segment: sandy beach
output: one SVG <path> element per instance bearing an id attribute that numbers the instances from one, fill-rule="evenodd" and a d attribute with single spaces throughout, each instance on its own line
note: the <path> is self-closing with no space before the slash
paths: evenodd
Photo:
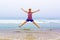
<path id="1" fill-rule="evenodd" d="M 0 40 L 60 40 L 60 31 L 56 29 L 52 29 L 44 30 L 22 30 L 14 29 L 8 30 L 10 29 L 6 30 L 0 30 Z"/>

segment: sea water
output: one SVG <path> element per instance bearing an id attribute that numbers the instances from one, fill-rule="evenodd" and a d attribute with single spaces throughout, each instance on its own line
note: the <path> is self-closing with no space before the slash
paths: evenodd
<path id="1" fill-rule="evenodd" d="M 21 28 L 22 29 L 26 28 L 33 29 L 37 30 L 38 29 L 32 22 L 28 22 L 21 27 L 18 26 L 22 24 L 21 23 L 25 21 L 26 20 L 0 20 L 0 29 L 17 29 Z M 34 20 L 40 27 L 40 29 L 59 29 L 60 27 L 60 20 Z"/>

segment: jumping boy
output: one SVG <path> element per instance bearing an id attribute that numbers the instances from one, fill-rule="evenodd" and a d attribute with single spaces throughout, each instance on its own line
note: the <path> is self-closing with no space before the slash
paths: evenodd
<path id="1" fill-rule="evenodd" d="M 41 27 L 35 22 L 34 21 L 32 18 L 32 14 L 36 13 L 37 12 L 41 10 L 37 10 L 33 12 L 32 12 L 30 7 L 28 10 L 29 11 L 25 11 L 22 7 L 21 10 L 22 10 L 29 15 L 28 16 L 28 17 L 25 22 L 22 23 L 19 27 L 23 26 L 24 24 L 30 21 L 31 22 L 37 26 L 39 28 Z"/>

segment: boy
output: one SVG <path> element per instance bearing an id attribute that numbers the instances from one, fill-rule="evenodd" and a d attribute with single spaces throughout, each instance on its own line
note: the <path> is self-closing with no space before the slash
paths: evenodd
<path id="1" fill-rule="evenodd" d="M 32 18 L 32 14 L 41 10 L 37 10 L 33 12 L 32 12 L 30 7 L 28 10 L 29 11 L 25 11 L 22 7 L 21 10 L 22 10 L 29 15 L 28 16 L 28 17 L 25 22 L 22 23 L 19 27 L 23 26 L 24 24 L 30 21 L 31 22 L 37 26 L 39 29 L 40 27 L 37 23 L 36 24 Z"/>

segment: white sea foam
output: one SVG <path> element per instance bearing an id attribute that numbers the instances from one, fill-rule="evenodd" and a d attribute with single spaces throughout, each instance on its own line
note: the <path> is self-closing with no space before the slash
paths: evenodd
<path id="1" fill-rule="evenodd" d="M 40 23 L 60 23 L 60 20 L 34 20 L 35 22 Z M 25 21 L 26 20 L 0 20 L 0 23 L 21 23 Z M 32 22 L 27 22 L 30 23 Z"/>

